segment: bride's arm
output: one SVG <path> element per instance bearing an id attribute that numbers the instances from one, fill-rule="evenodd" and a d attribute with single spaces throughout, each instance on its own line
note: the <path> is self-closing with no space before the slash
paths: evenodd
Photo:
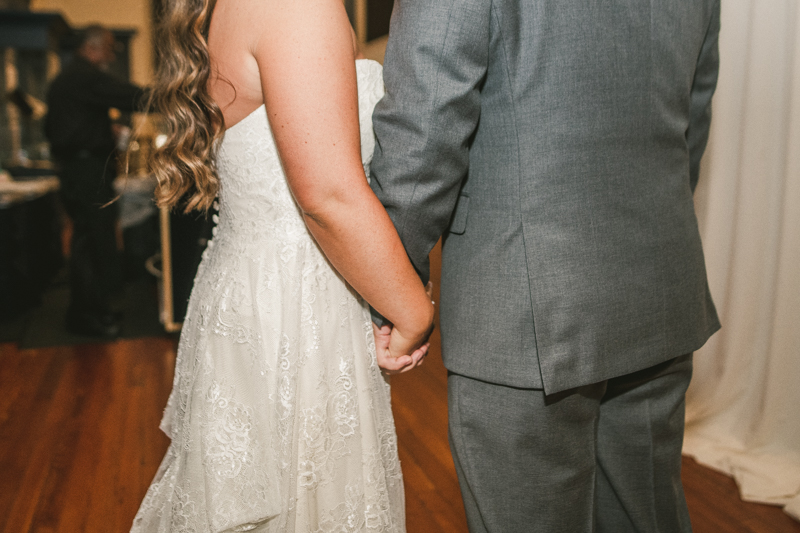
<path id="1" fill-rule="evenodd" d="M 261 20 L 254 21 L 260 36 L 253 44 L 253 53 L 261 73 L 262 89 L 270 123 L 291 189 L 304 215 L 308 227 L 331 262 L 350 284 L 379 312 L 394 324 L 392 351 L 394 355 L 409 354 L 426 339 L 432 324 L 433 308 L 388 216 L 368 185 L 361 162 L 356 77 L 350 26 L 341 0 L 261 0 Z"/>

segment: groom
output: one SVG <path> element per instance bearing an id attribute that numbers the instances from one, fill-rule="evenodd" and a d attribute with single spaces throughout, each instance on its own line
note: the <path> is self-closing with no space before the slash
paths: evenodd
<path id="1" fill-rule="evenodd" d="M 718 69 L 719 0 L 398 0 L 394 9 L 384 71 L 386 94 L 373 115 L 377 144 L 372 165 L 372 186 L 388 211 L 424 283 L 429 277 L 428 253 L 443 234 L 441 322 L 444 363 L 448 369 L 450 441 L 470 528 L 474 532 L 674 532 L 691 530 L 680 477 L 685 392 L 691 378 L 692 354 L 720 327 L 708 287 L 692 197 L 709 130 L 710 104 Z"/>

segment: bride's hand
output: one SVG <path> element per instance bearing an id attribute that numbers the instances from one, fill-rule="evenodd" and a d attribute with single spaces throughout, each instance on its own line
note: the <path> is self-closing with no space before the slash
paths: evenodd
<path id="1" fill-rule="evenodd" d="M 406 372 L 422 364 L 431 343 L 426 342 L 411 353 L 412 345 L 408 344 L 397 331 L 387 325 L 379 328 L 373 323 L 373 331 L 375 339 L 378 364 L 384 373 L 391 374 Z M 404 354 L 398 356 L 392 355 L 394 353 Z"/>

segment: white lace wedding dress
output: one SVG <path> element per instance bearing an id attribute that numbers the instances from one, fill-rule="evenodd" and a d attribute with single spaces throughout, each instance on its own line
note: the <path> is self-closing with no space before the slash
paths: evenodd
<path id="1" fill-rule="evenodd" d="M 263 106 L 226 132 L 217 158 L 221 184 L 218 225 L 198 271 L 180 341 L 173 388 L 161 426 L 173 441 L 134 521 L 132 532 L 198 532 L 247 531 L 270 532 L 405 532 L 404 499 L 388 386 L 377 367 L 368 308 L 329 264 L 308 231 L 288 188 Z M 372 109 L 384 92 L 380 64 L 360 59 L 357 64 L 362 153 L 365 166 L 369 163 L 374 145 L 371 122 Z"/>

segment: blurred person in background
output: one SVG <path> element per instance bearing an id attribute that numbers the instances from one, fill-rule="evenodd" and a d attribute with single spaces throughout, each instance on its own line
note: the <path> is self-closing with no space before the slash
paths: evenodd
<path id="1" fill-rule="evenodd" d="M 112 186 L 115 176 L 114 152 L 116 143 L 109 112 L 112 107 L 122 111 L 137 111 L 146 100 L 143 88 L 113 77 L 107 71 L 116 58 L 114 36 L 107 28 L 93 24 L 85 30 L 74 58 L 54 80 L 47 95 L 48 113 L 45 124 L 45 133 L 51 144 L 51 151 L 60 169 L 62 202 L 73 223 L 70 259 L 70 304 L 66 318 L 66 329 L 77 334 L 113 338 L 120 333 L 119 317 L 112 311 L 109 298 L 120 278 L 120 269 L 115 230 L 118 209 L 115 204 L 104 206 L 116 196 Z"/>

